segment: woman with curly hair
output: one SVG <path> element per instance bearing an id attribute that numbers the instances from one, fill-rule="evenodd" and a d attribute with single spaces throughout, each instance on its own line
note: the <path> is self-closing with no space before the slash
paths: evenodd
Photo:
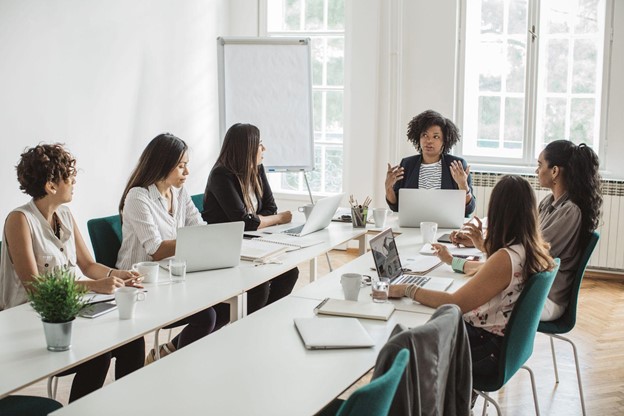
<path id="1" fill-rule="evenodd" d="M 112 293 L 119 287 L 138 284 L 140 278 L 135 271 L 113 269 L 95 262 L 88 250 L 70 210 L 64 205 L 72 201 L 76 174 L 76 159 L 60 144 L 41 144 L 27 150 L 23 153 L 17 166 L 17 175 L 21 190 L 32 197 L 28 203 L 12 211 L 6 219 L 1 252 L 0 287 L 0 310 L 10 308 L 27 302 L 26 292 L 34 276 L 61 266 L 79 269 L 88 278 L 78 281 L 90 290 L 99 293 Z M 112 356 L 116 358 L 115 370 L 117 379 L 143 366 L 144 340 L 140 338 L 90 360 L 62 374 L 77 373 L 72 383 L 69 401 L 75 400 L 103 386 Z"/>
<path id="2" fill-rule="evenodd" d="M 404 158 L 398 166 L 391 166 L 389 162 L 385 182 L 386 200 L 390 208 L 394 211 L 398 211 L 399 189 L 404 188 L 439 189 L 460 189 L 466 191 L 465 208 L 465 216 L 469 215 L 474 211 L 476 203 L 472 190 L 472 180 L 469 167 L 464 159 L 449 155 L 450 150 L 460 139 L 460 134 L 458 129 L 452 121 L 432 110 L 428 110 L 413 118 L 409 123 L 407 135 L 408 139 L 415 147 L 419 154 L 410 157 Z"/>

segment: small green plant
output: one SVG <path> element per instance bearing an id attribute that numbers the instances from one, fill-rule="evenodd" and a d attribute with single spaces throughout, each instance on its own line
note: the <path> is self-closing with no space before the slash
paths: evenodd
<path id="1" fill-rule="evenodd" d="M 72 321 L 86 304 L 82 297 L 87 291 L 86 287 L 77 283 L 74 273 L 67 267 L 60 267 L 36 276 L 27 291 L 29 300 L 32 306 L 44 322 L 53 323 L 59 323 Z"/>

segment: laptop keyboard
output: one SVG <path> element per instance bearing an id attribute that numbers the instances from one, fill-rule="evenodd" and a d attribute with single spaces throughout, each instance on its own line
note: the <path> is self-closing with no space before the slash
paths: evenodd
<path id="1" fill-rule="evenodd" d="M 430 279 L 430 277 L 422 276 L 417 276 L 403 275 L 392 284 L 413 284 L 418 286 L 422 286 L 426 284 Z"/>
<path id="2" fill-rule="evenodd" d="M 282 233 L 287 234 L 299 234 L 302 230 L 305 224 L 302 224 L 302 225 L 295 227 L 282 231 Z"/>

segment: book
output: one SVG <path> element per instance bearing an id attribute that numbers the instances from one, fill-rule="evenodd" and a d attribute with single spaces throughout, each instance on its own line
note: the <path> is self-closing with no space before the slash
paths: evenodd
<path id="1" fill-rule="evenodd" d="M 394 311 L 396 307 L 391 303 L 378 303 L 372 302 L 350 301 L 338 299 L 326 298 L 313 310 L 317 314 L 322 314 L 370 319 L 374 319 L 387 321 Z"/>
<path id="2" fill-rule="evenodd" d="M 242 245 L 240 258 L 243 260 L 251 261 L 266 260 L 287 252 L 288 247 L 286 246 L 264 241 L 260 239 L 244 239 Z"/>

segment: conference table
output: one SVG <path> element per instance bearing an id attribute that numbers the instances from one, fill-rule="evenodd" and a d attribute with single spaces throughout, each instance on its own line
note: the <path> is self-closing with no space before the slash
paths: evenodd
<path id="1" fill-rule="evenodd" d="M 28 303 L 0 312 L 0 398 L 38 381 L 73 367 L 92 358 L 216 304 L 227 301 L 232 304 L 236 319 L 245 316 L 246 291 L 277 276 L 301 263 L 315 258 L 352 239 L 358 239 L 363 247 L 365 229 L 355 229 L 349 224 L 333 223 L 326 229 L 315 233 L 322 243 L 281 255 L 279 264 L 266 264 L 258 266 L 251 262 L 241 262 L 239 267 L 201 272 L 188 273 L 185 282 L 172 284 L 168 279 L 168 272 L 161 270 L 159 283 L 145 284 L 146 300 L 138 303 L 134 319 L 121 321 L 116 311 L 101 316 L 94 319 L 78 318 L 74 321 L 71 350 L 63 352 L 47 352 L 43 329 L 40 319 Z"/>
<path id="2" fill-rule="evenodd" d="M 373 261 L 371 253 L 367 253 L 351 262 L 275 303 L 204 338 L 170 356 L 103 388 L 57 411 L 55 415 L 79 415 L 130 414 L 135 412 L 164 414 L 173 412 L 244 415 L 310 415 L 316 413 L 373 367 L 378 353 L 385 343 L 397 323 L 412 327 L 425 324 L 434 310 L 405 299 L 396 302 L 397 308 L 388 321 L 359 319 L 376 344 L 373 348 L 339 350 L 305 350 L 293 322 L 293 318 L 314 316 L 314 309 L 324 297 L 343 297 L 339 281 L 341 273 L 356 271 L 362 273 L 369 271 Z M 421 245 L 419 231 L 406 230 L 397 239 L 397 245 L 404 253 L 417 252 Z M 454 277 L 453 291 L 467 279 L 444 265 L 436 269 L 433 275 Z M 371 302 L 369 286 L 360 290 L 360 302 Z M 316 319 L 334 319 L 320 316 Z"/>

